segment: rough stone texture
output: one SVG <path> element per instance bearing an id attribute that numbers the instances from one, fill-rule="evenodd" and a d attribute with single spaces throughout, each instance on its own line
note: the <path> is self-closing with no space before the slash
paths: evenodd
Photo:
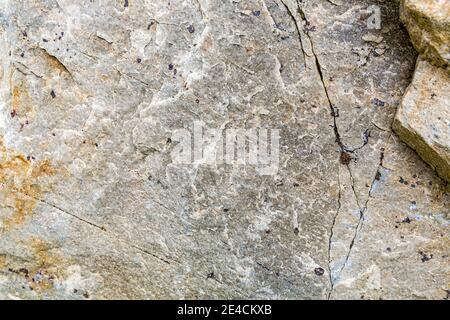
<path id="1" fill-rule="evenodd" d="M 50 298 L 207 298 L 360 299 L 399 298 L 444 299 L 449 297 L 449 190 L 445 183 L 390 131 L 391 123 L 414 68 L 416 54 L 399 23 L 397 2 L 364 0 L 340 1 L 249 0 L 133 1 L 21 1 L 9 0 L 0 2 L 0 133 L 2 137 L 0 165 L 0 298 Z M 209 128 L 277 128 L 281 130 L 280 167 L 276 176 L 261 176 L 250 166 L 198 166 L 173 164 L 170 155 L 175 143 L 169 139 L 174 129 L 191 127 L 194 120 L 202 120 Z M 380 31 L 367 29 L 368 6 L 375 4 L 381 6 L 383 22 Z"/>
<path id="2" fill-rule="evenodd" d="M 450 73 L 450 2 L 447 0 L 401 0 L 401 7 L 400 11 L 401 19 L 405 24 L 411 37 L 412 42 L 416 48 L 423 57 L 434 65 L 446 68 Z"/>
<path id="3" fill-rule="evenodd" d="M 399 108 L 393 126 L 398 135 L 428 163 L 432 166 L 443 179 L 450 181 L 450 96 L 450 70 L 449 66 L 450 58 L 450 2 L 445 0 L 432 1 L 402 0 L 400 8 L 401 20 L 405 23 L 415 48 L 419 51 L 421 58 L 418 60 L 414 78 Z"/>
<path id="4" fill-rule="evenodd" d="M 419 59 L 412 84 L 409 87 L 400 105 L 394 122 L 393 127 L 397 134 L 427 162 L 432 166 L 443 179 L 450 181 L 450 82 L 449 76 L 444 69 L 436 67 L 421 59 Z"/>

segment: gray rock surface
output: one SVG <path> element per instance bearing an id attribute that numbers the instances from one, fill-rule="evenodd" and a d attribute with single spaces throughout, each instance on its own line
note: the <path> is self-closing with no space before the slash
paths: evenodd
<path id="1" fill-rule="evenodd" d="M 198 0 L 184 1 L 87 1 L 51 0 L 35 2 L 9 0 L 0 2 L 0 129 L 1 139 L 0 178 L 0 298 L 12 299 L 205 298 L 360 299 L 401 298 L 442 299 L 449 297 L 449 197 L 447 185 L 390 131 L 392 120 L 414 70 L 416 54 L 399 22 L 398 3 L 391 1 Z M 194 121 L 201 121 L 210 128 L 280 128 L 280 160 L 277 175 L 260 175 L 253 166 L 211 165 L 180 165 L 173 162 L 170 154 L 176 146 L 170 135 L 179 128 L 191 128 Z M 369 30 L 366 21 L 370 14 L 367 8 L 374 4 L 382 8 L 382 30 Z"/>

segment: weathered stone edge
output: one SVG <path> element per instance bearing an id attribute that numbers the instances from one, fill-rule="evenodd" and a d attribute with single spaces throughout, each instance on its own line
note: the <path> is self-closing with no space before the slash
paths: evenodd
<path id="1" fill-rule="evenodd" d="M 434 38 L 433 34 L 433 30 L 437 27 L 432 24 L 430 20 L 419 11 L 412 8 L 405 10 L 405 0 L 400 0 L 400 19 L 409 33 L 411 41 L 413 45 L 420 55 L 434 66 L 444 68 L 450 75 L 450 65 L 441 55 L 438 49 L 432 46 L 428 43 L 419 42 L 417 39 L 423 39 L 423 33 L 426 33 L 427 37 L 425 38 Z M 445 24 L 438 26 L 443 30 L 450 30 L 450 25 Z M 418 23 L 407 23 L 412 20 L 416 21 Z M 418 21 L 422 22 L 419 28 Z M 414 35 L 420 35 L 415 37 Z"/>
<path id="2" fill-rule="evenodd" d="M 443 147 L 435 144 L 431 146 L 412 128 L 406 123 L 401 121 L 403 116 L 401 114 L 404 109 L 402 106 L 405 98 L 407 96 L 411 86 L 410 84 L 405 94 L 398 109 L 392 125 L 392 129 L 400 138 L 404 142 L 410 147 L 417 152 L 419 156 L 437 172 L 438 176 L 447 181 L 450 182 L 450 159 L 447 159 L 447 163 L 442 157 L 443 153 L 439 154 L 435 148 Z"/>

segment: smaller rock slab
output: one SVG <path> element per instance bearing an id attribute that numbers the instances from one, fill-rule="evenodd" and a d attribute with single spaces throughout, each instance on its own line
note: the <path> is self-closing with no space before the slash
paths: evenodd
<path id="1" fill-rule="evenodd" d="M 432 64 L 445 68 L 450 74 L 450 0 L 401 0 L 400 11 L 400 18 L 405 25 L 410 35 L 413 45 L 423 58 L 427 59 Z"/>
<path id="2" fill-rule="evenodd" d="M 412 148 L 430 165 L 435 169 L 439 176 L 450 182 L 450 77 L 444 69 L 436 67 L 421 58 L 419 58 L 413 80 L 406 92 L 393 123 L 393 128 L 400 138 Z"/>

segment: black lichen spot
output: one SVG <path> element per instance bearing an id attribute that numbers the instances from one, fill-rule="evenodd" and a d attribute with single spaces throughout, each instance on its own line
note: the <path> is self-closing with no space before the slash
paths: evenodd
<path id="1" fill-rule="evenodd" d="M 13 119 L 15 116 L 17 116 L 17 114 L 16 110 L 12 110 L 10 114 Z"/>
<path id="2" fill-rule="evenodd" d="M 412 222 L 412 220 L 408 217 L 407 217 L 400 222 L 402 223 L 407 223 L 408 224 Z"/>
<path id="3" fill-rule="evenodd" d="M 376 98 L 375 98 L 371 100 L 371 103 L 375 106 L 379 107 L 383 107 L 385 106 L 385 102 Z"/>
<path id="4" fill-rule="evenodd" d="M 422 263 L 423 263 L 432 259 L 433 258 L 433 254 L 429 255 L 428 255 L 425 253 L 421 251 L 417 252 L 419 253 L 420 256 L 421 254 L 421 259 Z"/>
<path id="5" fill-rule="evenodd" d="M 41 40 L 44 42 L 48 42 L 48 40 L 44 38 Z"/>
<path id="6" fill-rule="evenodd" d="M 296 227 L 294 229 L 294 234 L 298 234 L 299 233 L 299 229 L 300 228 Z"/>
<path id="7" fill-rule="evenodd" d="M 168 66 L 169 70 L 173 70 L 174 66 L 173 64 L 169 64 Z"/>
<path id="8" fill-rule="evenodd" d="M 340 156 L 340 160 L 341 164 L 345 165 L 349 165 L 352 159 L 351 155 L 348 153 L 344 151 L 342 151 Z"/>
<path id="9" fill-rule="evenodd" d="M 223 210 L 224 212 L 228 212 L 231 210 L 228 208 L 224 208 Z"/>
<path id="10" fill-rule="evenodd" d="M 214 272 L 212 272 L 207 275 L 207 279 L 214 279 L 215 277 L 215 276 Z"/>
<path id="11" fill-rule="evenodd" d="M 53 91 L 55 90 L 51 90 L 50 94 L 52 98 L 55 98 L 56 96 L 55 92 Z"/>
<path id="12" fill-rule="evenodd" d="M 126 0 L 124 2 L 124 7 L 128 7 L 129 6 L 129 2 L 130 1 Z"/>
<path id="13" fill-rule="evenodd" d="M 23 51 L 20 55 L 23 59 L 24 55 L 24 54 Z"/>
<path id="14" fill-rule="evenodd" d="M 192 25 L 191 25 L 186 29 L 190 32 L 188 33 L 194 33 L 195 31 L 195 27 Z"/>
<path id="15" fill-rule="evenodd" d="M 254 11 L 253 10 L 252 14 L 257 17 L 259 17 L 261 12 L 258 10 Z"/>
<path id="16" fill-rule="evenodd" d="M 314 271 L 317 276 L 321 276 L 324 275 L 325 272 L 323 268 L 319 267 L 317 268 L 315 268 Z"/>
<path id="17" fill-rule="evenodd" d="M 197 98 L 195 101 L 197 104 L 201 101 Z"/>
<path id="18" fill-rule="evenodd" d="M 137 63 L 141 63 L 142 61 L 142 59 L 141 58 L 137 58 L 136 62 L 137 60 Z"/>

